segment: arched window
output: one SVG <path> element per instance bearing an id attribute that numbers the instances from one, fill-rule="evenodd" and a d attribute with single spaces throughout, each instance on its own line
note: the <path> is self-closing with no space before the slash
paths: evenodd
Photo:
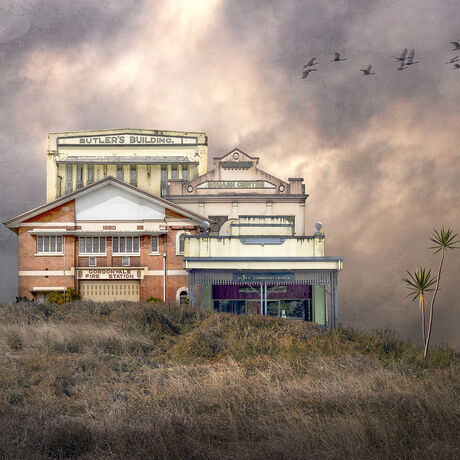
<path id="1" fill-rule="evenodd" d="M 178 231 L 176 235 L 176 255 L 183 255 L 184 253 L 184 240 L 187 235 L 190 235 L 190 232 L 186 231 Z"/>
<path id="2" fill-rule="evenodd" d="M 189 297 L 188 288 L 186 287 L 182 287 L 178 289 L 176 293 L 176 300 L 177 304 L 182 305 L 188 305 L 189 301 Z"/>

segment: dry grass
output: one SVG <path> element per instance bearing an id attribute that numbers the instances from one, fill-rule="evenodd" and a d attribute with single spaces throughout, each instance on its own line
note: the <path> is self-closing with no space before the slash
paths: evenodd
<path id="1" fill-rule="evenodd" d="M 100 304 L 79 302 L 63 305 L 57 313 L 32 303 L 0 306 L 0 457 L 5 458 L 221 458 L 459 458 L 458 353 L 446 347 L 434 349 L 427 361 L 422 360 L 422 348 L 397 340 L 388 332 L 372 334 L 349 330 L 328 331 L 312 324 L 254 316 L 240 317 L 158 305 Z"/>

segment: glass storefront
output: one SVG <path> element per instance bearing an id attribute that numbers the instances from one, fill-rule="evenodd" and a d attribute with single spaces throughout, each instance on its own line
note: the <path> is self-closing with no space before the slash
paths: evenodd
<path id="1" fill-rule="evenodd" d="M 307 285 L 267 285 L 267 315 L 299 320 L 312 321 L 311 294 L 311 286 Z M 218 286 L 213 286 L 213 299 L 214 309 L 217 311 L 238 314 L 260 314 L 260 287 L 257 285 L 220 285 Z"/>

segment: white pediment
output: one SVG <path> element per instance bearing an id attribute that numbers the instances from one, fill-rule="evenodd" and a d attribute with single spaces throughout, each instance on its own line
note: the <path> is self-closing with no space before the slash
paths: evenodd
<path id="1" fill-rule="evenodd" d="M 75 210 L 77 221 L 130 221 L 153 220 L 162 220 L 165 216 L 165 207 L 147 198 L 144 198 L 124 188 L 108 183 L 103 186 L 81 196 L 76 198 Z"/>

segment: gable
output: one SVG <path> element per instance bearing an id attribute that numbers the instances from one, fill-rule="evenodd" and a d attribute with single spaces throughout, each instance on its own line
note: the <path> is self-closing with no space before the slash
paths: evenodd
<path id="1" fill-rule="evenodd" d="M 24 221 L 27 222 L 38 222 L 42 223 L 55 222 L 74 222 L 75 214 L 75 201 L 71 201 L 55 207 L 35 216 Z"/>
<path id="2" fill-rule="evenodd" d="M 103 187 L 99 188 L 91 192 L 76 198 L 76 221 L 129 221 L 152 220 L 163 220 L 165 216 L 165 207 L 160 204 L 134 194 L 127 190 L 112 185 L 108 183 Z"/>
<path id="3" fill-rule="evenodd" d="M 172 210 L 168 209 L 166 209 L 166 215 L 168 218 L 172 218 L 181 219 L 187 218 L 187 216 L 185 216 Z"/>

